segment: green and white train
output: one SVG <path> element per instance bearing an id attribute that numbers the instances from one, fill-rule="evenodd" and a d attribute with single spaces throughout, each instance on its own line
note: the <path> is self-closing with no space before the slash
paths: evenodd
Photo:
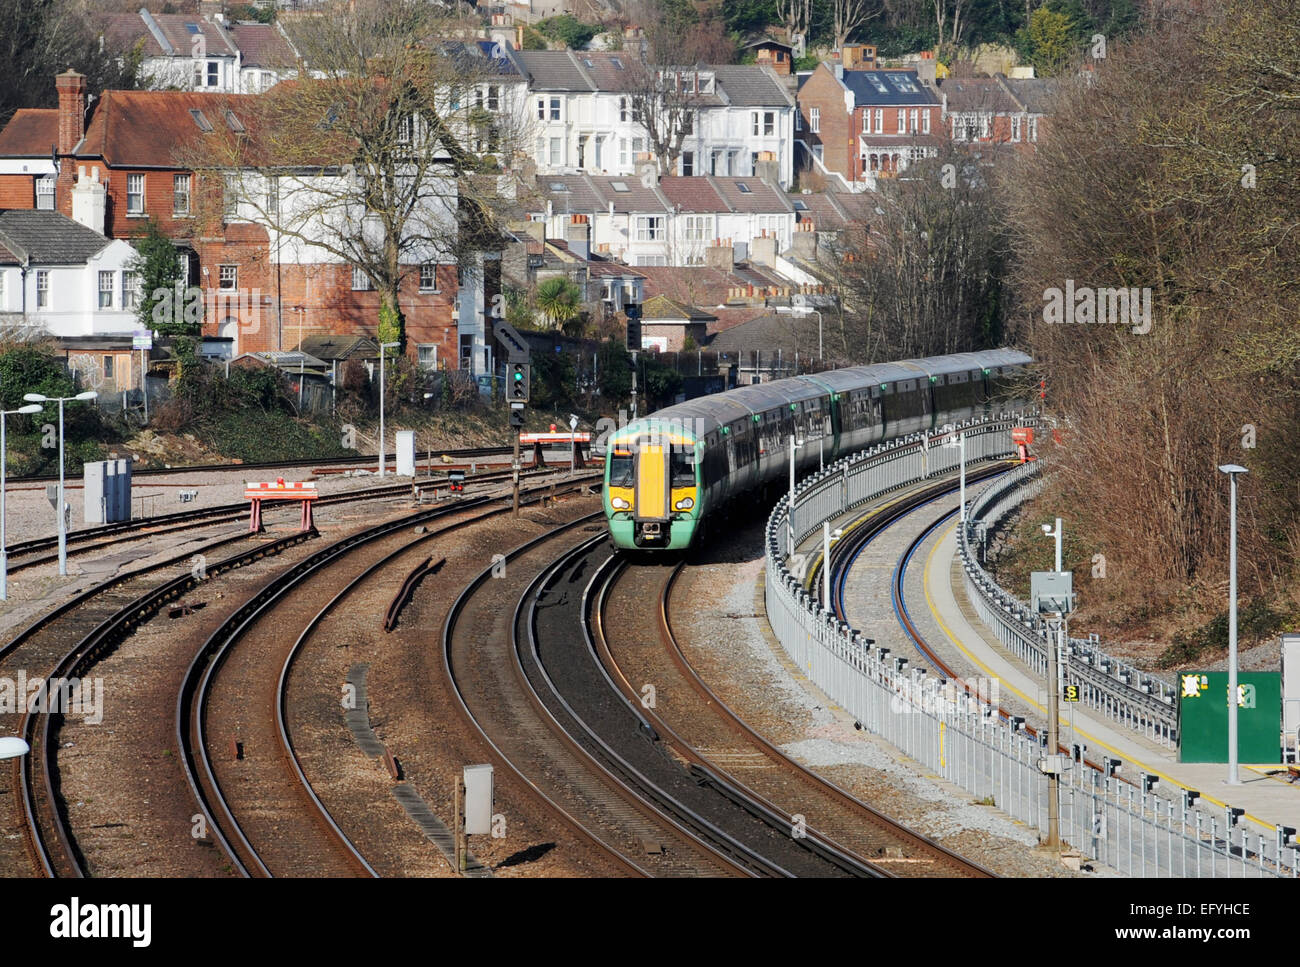
<path id="1" fill-rule="evenodd" d="M 796 474 L 817 468 L 820 450 L 826 462 L 886 440 L 955 423 L 1007 404 L 1030 357 L 1016 350 L 1002 349 L 840 369 L 749 386 L 667 407 L 611 433 L 606 440 L 604 508 L 614 545 L 629 550 L 682 550 L 699 540 L 713 514 L 730 501 L 740 498 L 758 501 L 788 480 L 791 435 L 806 441 L 796 455 Z"/>

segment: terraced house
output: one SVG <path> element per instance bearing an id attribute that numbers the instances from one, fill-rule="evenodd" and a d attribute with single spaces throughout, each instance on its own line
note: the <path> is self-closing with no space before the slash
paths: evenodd
<path id="1" fill-rule="evenodd" d="M 780 161 L 779 182 L 787 189 L 793 178 L 794 101 L 771 67 L 756 65 L 725 65 L 678 68 L 648 68 L 627 51 L 507 51 L 527 81 L 534 161 L 540 174 L 588 173 L 594 175 L 627 176 L 634 174 L 638 158 L 656 151 L 638 104 L 638 94 L 657 84 L 668 93 L 656 102 L 684 116 L 684 134 L 675 144 L 666 175 L 696 176 L 753 177 L 761 155 L 768 153 Z"/>

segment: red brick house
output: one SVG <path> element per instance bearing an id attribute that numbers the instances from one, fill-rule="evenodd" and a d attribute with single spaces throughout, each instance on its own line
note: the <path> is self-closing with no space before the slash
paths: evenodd
<path id="1" fill-rule="evenodd" d="M 802 167 L 821 173 L 852 190 L 874 189 L 878 178 L 892 177 L 920 158 L 936 155 L 943 141 L 941 101 L 915 70 L 854 70 L 824 62 L 806 78 L 801 76 L 796 123 L 796 144 L 803 148 Z"/>
<path id="2" fill-rule="evenodd" d="M 242 119 L 257 96 L 183 91 L 107 91 L 87 109 L 85 77 L 70 70 L 57 78 L 58 109 L 18 111 L 0 134 L 0 208 L 52 207 L 111 238 L 134 239 L 144 236 L 151 218 L 185 255 L 190 285 L 205 290 L 204 341 L 226 355 L 293 348 L 305 336 L 321 334 L 376 336 L 379 296 L 351 266 L 321 259 L 318 253 L 297 257 L 304 247 L 289 245 L 249 217 L 240 218 L 223 199 L 224 185 L 187 167 L 184 159 L 201 157 L 206 142 L 247 131 Z M 455 307 L 459 284 L 456 265 L 411 265 L 402 300 L 410 356 L 432 359 L 435 354 L 443 365 L 454 369 L 459 359 Z"/>
<path id="3" fill-rule="evenodd" d="M 945 133 L 956 143 L 972 145 L 1009 145 L 1021 151 L 1031 151 L 1044 134 L 1044 113 L 1046 101 L 1052 90 L 1052 82 L 1042 79 L 1010 79 L 1000 73 L 991 78 L 947 78 L 939 84 L 939 94 L 942 102 Z"/>

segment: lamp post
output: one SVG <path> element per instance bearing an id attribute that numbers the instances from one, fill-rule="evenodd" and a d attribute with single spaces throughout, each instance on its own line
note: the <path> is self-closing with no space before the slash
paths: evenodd
<path id="1" fill-rule="evenodd" d="M 43 407 L 33 403 L 14 410 L 0 411 L 0 600 L 7 600 L 7 551 L 5 505 L 7 462 L 7 448 L 5 432 L 5 416 L 16 414 L 32 414 L 40 411 Z"/>
<path id="2" fill-rule="evenodd" d="M 385 367 L 386 351 L 390 348 L 398 347 L 401 342 L 380 343 L 380 381 L 381 385 L 380 404 L 379 451 L 379 476 L 384 478 L 386 467 L 385 420 L 385 398 L 386 394 L 385 379 Z"/>
<path id="3" fill-rule="evenodd" d="M 576 470 L 576 428 L 579 422 L 579 417 L 575 414 L 570 414 L 571 440 L 571 461 L 570 474 L 573 475 Z"/>
<path id="4" fill-rule="evenodd" d="M 1227 785 L 1240 785 L 1238 757 L 1238 670 L 1237 623 L 1237 475 L 1249 472 L 1245 467 L 1228 463 L 1217 468 L 1230 477 L 1230 578 L 1229 601 L 1228 718 L 1228 770 Z"/>
<path id="5" fill-rule="evenodd" d="M 1044 535 L 1055 539 L 1055 572 L 1062 572 L 1062 539 L 1063 531 L 1061 518 L 1055 518 L 1055 530 L 1048 524 L 1041 525 Z"/>
<path id="6" fill-rule="evenodd" d="M 305 308 L 300 305 L 294 307 L 298 320 L 298 332 L 299 338 L 297 349 L 300 359 L 299 384 L 299 398 L 298 402 L 300 413 L 302 408 L 303 400 L 304 362 L 304 354 L 302 348 L 304 318 Z"/>
<path id="7" fill-rule="evenodd" d="M 803 441 L 797 441 L 793 432 L 790 437 L 789 468 L 789 489 L 788 512 L 787 516 L 789 553 L 795 553 L 793 519 L 795 507 L 795 458 L 796 450 L 803 446 Z"/>
<path id="8" fill-rule="evenodd" d="M 88 391 L 70 397 L 52 398 L 36 393 L 24 394 L 24 401 L 41 404 L 48 402 L 57 402 L 59 406 L 59 431 L 58 436 L 59 468 L 58 505 L 56 509 L 58 520 L 58 572 L 60 576 L 66 576 L 66 525 L 64 491 L 64 403 L 72 401 L 84 401 L 97 398 L 97 391 Z"/>
<path id="9" fill-rule="evenodd" d="M 777 313 L 794 315 L 799 316 L 810 314 L 817 314 L 819 325 L 819 334 L 818 359 L 820 364 L 823 357 L 823 319 L 821 311 L 805 306 L 778 306 L 774 308 Z"/>
<path id="10" fill-rule="evenodd" d="M 831 531 L 829 521 L 823 521 L 823 558 L 822 563 L 823 607 L 828 613 L 831 609 L 830 604 L 830 551 L 831 543 L 838 540 L 843 534 L 842 528 Z"/>

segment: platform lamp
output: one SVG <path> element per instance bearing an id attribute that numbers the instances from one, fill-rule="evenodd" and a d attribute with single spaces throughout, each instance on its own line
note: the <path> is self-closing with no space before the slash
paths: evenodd
<path id="1" fill-rule="evenodd" d="M 29 404 L 14 410 L 0 411 L 0 600 L 7 600 L 7 549 L 5 506 L 7 463 L 7 448 L 5 430 L 5 416 L 19 414 L 33 414 L 41 411 L 42 407 L 37 404 Z"/>
<path id="2" fill-rule="evenodd" d="M 1237 622 L 1237 476 L 1248 472 L 1246 468 L 1235 464 L 1218 466 L 1219 471 L 1228 475 L 1230 479 L 1230 587 L 1229 592 L 1228 723 L 1228 770 L 1227 785 L 1240 785 L 1238 754 L 1238 669 Z"/>
<path id="3" fill-rule="evenodd" d="M 48 402 L 57 402 L 59 406 L 59 429 L 58 433 L 59 467 L 58 504 L 56 508 L 58 523 L 58 572 L 60 576 L 67 576 L 66 559 L 66 543 L 67 533 L 65 512 L 64 437 L 64 403 L 74 401 L 87 401 L 97 398 L 97 391 L 88 391 L 69 397 L 49 397 L 36 393 L 24 394 L 24 400 L 31 403 L 44 404 Z"/>

